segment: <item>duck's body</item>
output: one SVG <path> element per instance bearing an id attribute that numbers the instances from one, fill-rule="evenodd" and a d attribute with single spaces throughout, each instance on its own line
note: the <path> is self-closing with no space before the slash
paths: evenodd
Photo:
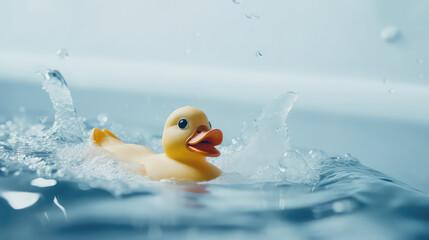
<path id="1" fill-rule="evenodd" d="M 95 128 L 91 135 L 91 141 L 116 158 L 126 162 L 132 164 L 137 172 L 154 180 L 169 179 L 182 182 L 191 181 L 206 181 L 211 180 L 219 176 L 221 172 L 218 168 L 206 161 L 206 156 L 212 157 L 221 155 L 214 147 L 222 142 L 222 133 L 219 129 L 210 130 L 211 127 L 205 115 L 201 110 L 191 107 L 184 107 L 173 112 L 167 120 L 165 126 L 162 140 L 164 149 L 166 153 L 161 154 L 157 154 L 145 146 L 124 143 L 109 131 L 105 129 L 101 130 Z M 183 124 L 186 120 L 186 126 Z"/>

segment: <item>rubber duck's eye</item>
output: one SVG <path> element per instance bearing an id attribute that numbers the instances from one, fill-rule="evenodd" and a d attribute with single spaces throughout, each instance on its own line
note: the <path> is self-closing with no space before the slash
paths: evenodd
<path id="1" fill-rule="evenodd" d="M 178 127 L 182 129 L 186 129 L 188 126 L 188 121 L 185 119 L 180 119 L 178 123 Z"/>
<path id="2" fill-rule="evenodd" d="M 209 123 L 210 129 L 212 129 L 212 125 L 210 121 Z"/>

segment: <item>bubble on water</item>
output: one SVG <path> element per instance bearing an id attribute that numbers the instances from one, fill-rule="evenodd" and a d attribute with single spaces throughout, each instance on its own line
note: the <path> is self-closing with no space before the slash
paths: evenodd
<path id="1" fill-rule="evenodd" d="M 240 4 L 242 2 L 239 0 L 233 0 L 231 1 L 235 4 Z"/>
<path id="2" fill-rule="evenodd" d="M 401 35 L 401 32 L 394 26 L 389 26 L 387 27 L 386 27 L 381 31 L 380 36 L 383 40 L 389 43 L 393 43 L 400 39 Z"/>
<path id="3" fill-rule="evenodd" d="M 263 52 L 261 50 L 257 50 L 255 54 L 257 58 L 258 57 L 262 57 L 263 56 Z"/>
<path id="4" fill-rule="evenodd" d="M 62 48 L 58 50 L 57 53 L 56 53 L 59 58 L 64 59 L 68 59 L 69 55 L 68 50 L 64 48 Z"/>
<path id="5" fill-rule="evenodd" d="M 391 88 L 391 90 L 390 88 L 388 92 L 391 94 L 395 93 L 395 89 Z"/>
<path id="6" fill-rule="evenodd" d="M 248 13 L 244 15 L 247 16 L 245 17 L 252 20 L 256 19 L 260 19 L 260 16 L 257 15 L 253 13 Z"/>
<path id="7" fill-rule="evenodd" d="M 101 126 L 104 126 L 108 120 L 108 115 L 105 113 L 101 113 L 97 115 L 97 120 L 99 121 L 99 125 Z"/>
<path id="8" fill-rule="evenodd" d="M 19 110 L 19 112 L 23 113 L 24 111 L 25 113 L 26 109 L 24 106 L 20 106 L 18 110 Z"/>

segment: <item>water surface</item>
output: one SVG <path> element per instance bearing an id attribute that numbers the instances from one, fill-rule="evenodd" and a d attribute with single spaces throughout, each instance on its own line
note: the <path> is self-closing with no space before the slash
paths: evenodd
<path id="1" fill-rule="evenodd" d="M 117 134 L 128 142 L 147 145 L 158 152 L 162 152 L 160 135 L 130 128 L 108 120 L 108 114 L 100 112 L 96 119 L 86 119 L 76 113 L 72 96 L 63 77 L 56 71 L 48 71 L 42 78 L 42 85 L 50 99 L 54 113 L 54 117 L 47 117 L 46 113 L 33 112 L 29 109 L 19 109 L 26 114 L 0 116 L 0 225 L 5 238 L 30 239 L 75 239 L 81 236 L 93 239 L 149 238 L 154 239 L 217 239 L 223 237 L 242 239 L 423 239 L 429 238 L 429 199 L 426 195 L 379 172 L 365 166 L 348 153 L 333 157 L 320 150 L 295 149 L 290 146 L 288 140 L 287 117 L 296 99 L 295 93 L 287 93 L 276 98 L 261 110 L 261 116 L 254 120 L 248 118 L 241 134 L 220 147 L 221 157 L 209 160 L 221 168 L 225 174 L 211 182 L 178 184 L 168 181 L 152 181 L 124 170 L 118 162 L 88 143 L 89 133 L 93 127 L 114 129 Z"/>

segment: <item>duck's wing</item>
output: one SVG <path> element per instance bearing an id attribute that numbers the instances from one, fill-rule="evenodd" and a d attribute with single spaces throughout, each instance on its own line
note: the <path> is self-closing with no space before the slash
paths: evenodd
<path id="1" fill-rule="evenodd" d="M 118 140 L 120 139 L 116 137 L 113 133 L 106 129 L 104 129 L 101 131 L 108 135 Z"/>
<path id="2" fill-rule="evenodd" d="M 123 142 L 118 139 L 115 135 L 106 129 L 103 129 L 103 131 L 97 128 L 94 128 L 92 132 L 90 137 L 90 141 L 94 143 L 96 145 L 100 147 L 109 146 L 109 145 L 124 144 Z"/>
<path id="3" fill-rule="evenodd" d="M 134 162 L 136 159 L 140 159 L 148 155 L 156 154 L 152 150 L 146 147 L 141 145 L 129 144 L 124 143 L 120 140 L 111 132 L 105 129 L 101 130 L 95 127 L 90 137 L 91 142 L 100 147 L 104 150 L 112 154 L 116 158 L 130 162 Z"/>

